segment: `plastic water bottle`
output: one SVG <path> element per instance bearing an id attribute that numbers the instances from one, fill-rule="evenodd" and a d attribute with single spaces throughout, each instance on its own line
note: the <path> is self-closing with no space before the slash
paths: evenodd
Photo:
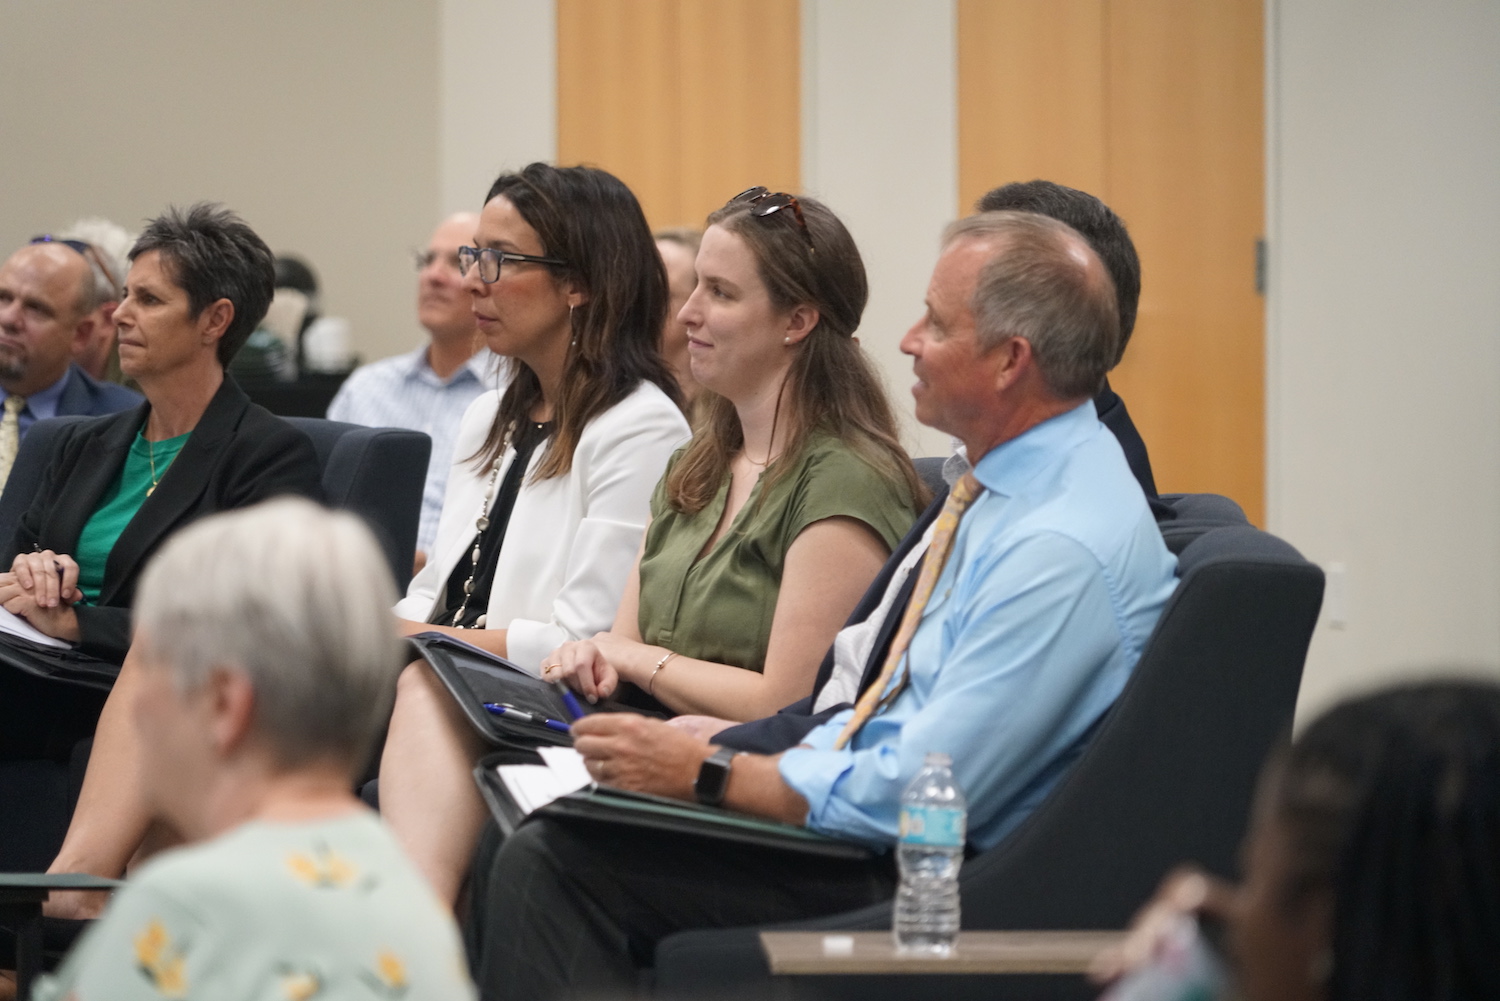
<path id="1" fill-rule="evenodd" d="M 960 898 L 957 877 L 963 858 L 966 834 L 967 803 L 951 772 L 951 757 L 942 753 L 928 753 L 923 766 L 904 791 L 901 799 L 898 851 L 900 882 L 895 899 L 893 929 L 896 947 L 902 951 L 944 956 L 951 953 L 960 928 Z"/>

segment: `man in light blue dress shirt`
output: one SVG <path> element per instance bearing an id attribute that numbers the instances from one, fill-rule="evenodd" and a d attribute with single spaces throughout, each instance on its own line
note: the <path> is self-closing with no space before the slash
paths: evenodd
<path id="1" fill-rule="evenodd" d="M 419 278 L 418 318 L 430 341 L 414 351 L 361 366 L 347 378 L 327 410 L 328 419 L 374 427 L 398 427 L 423 432 L 433 439 L 419 522 L 415 571 L 419 571 L 436 535 L 456 435 L 466 408 L 480 393 L 497 386 L 496 369 L 500 359 L 479 343 L 469 295 L 464 291 L 458 267 L 457 248 L 472 242 L 477 218 L 473 213 L 459 213 L 442 222 L 433 233 L 426 250 L 415 255 Z"/>
<path id="2" fill-rule="evenodd" d="M 782 921 L 849 909 L 890 897 L 899 795 L 931 750 L 949 753 L 969 801 L 969 841 L 976 850 L 992 847 L 1036 808 L 1082 751 L 1094 726 L 1119 695 L 1175 586 L 1175 566 L 1116 439 L 1099 422 L 1091 400 L 1117 354 L 1119 330 L 1112 283 L 1098 258 L 1072 229 L 1039 215 L 1005 212 L 977 215 L 951 226 L 929 287 L 925 313 L 901 343 L 914 362 L 916 416 L 964 441 L 981 491 L 960 520 L 954 541 L 892 687 L 908 676 L 889 708 L 872 716 L 841 749 L 835 745 L 853 710 L 844 710 L 781 755 L 734 754 L 682 728 L 631 714 L 599 714 L 574 723 L 575 744 L 596 780 L 625 788 L 714 803 L 864 843 L 883 853 L 871 862 L 839 862 L 615 827 L 606 833 L 545 820 L 525 825 L 491 856 L 482 850 L 474 873 L 470 957 L 484 997 L 516 998 L 627 989 L 654 942 L 679 929 Z"/>

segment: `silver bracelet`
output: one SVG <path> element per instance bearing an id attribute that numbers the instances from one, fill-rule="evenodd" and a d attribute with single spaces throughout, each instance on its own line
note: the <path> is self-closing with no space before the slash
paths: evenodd
<path id="1" fill-rule="evenodd" d="M 670 659 L 677 656 L 676 652 L 669 651 L 657 661 L 653 670 L 648 679 L 647 691 L 648 695 L 654 698 L 654 684 L 657 675 Z"/>

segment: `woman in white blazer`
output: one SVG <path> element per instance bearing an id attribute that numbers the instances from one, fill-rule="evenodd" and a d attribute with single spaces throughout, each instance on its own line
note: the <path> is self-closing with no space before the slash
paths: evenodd
<path id="1" fill-rule="evenodd" d="M 502 174 L 489 191 L 471 247 L 460 248 L 460 264 L 481 335 L 493 352 L 511 359 L 508 385 L 473 402 L 459 432 L 433 556 L 396 608 L 404 633 L 443 630 L 539 674 L 542 656 L 560 644 L 610 629 L 648 519 L 651 494 L 675 448 L 689 438 L 675 382 L 656 346 L 669 301 L 665 270 L 638 202 L 622 182 L 600 169 L 532 164 L 519 173 Z M 381 808 L 398 839 L 447 903 L 453 903 L 486 812 L 469 773 L 484 747 L 430 667 L 419 660 L 402 671 L 380 771 Z M 435 804 L 444 822 L 432 823 Z"/>

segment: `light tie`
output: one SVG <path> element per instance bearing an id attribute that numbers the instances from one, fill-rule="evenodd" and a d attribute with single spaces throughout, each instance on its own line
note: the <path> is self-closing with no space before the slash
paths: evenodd
<path id="1" fill-rule="evenodd" d="M 3 417 L 0 417 L 0 490 L 8 479 L 19 451 L 20 443 L 20 428 L 19 417 L 27 402 L 25 397 L 12 394 L 6 397 L 3 406 Z"/>
<path id="2" fill-rule="evenodd" d="M 852 716 L 834 743 L 834 749 L 843 749 L 869 718 L 886 708 L 899 695 L 909 675 L 909 669 L 887 695 L 883 695 L 902 661 L 949 555 L 960 520 L 966 509 L 983 488 L 970 470 L 955 484 L 937 520 L 921 571 L 897 633 L 893 639 L 880 674 L 858 700 Z"/>

